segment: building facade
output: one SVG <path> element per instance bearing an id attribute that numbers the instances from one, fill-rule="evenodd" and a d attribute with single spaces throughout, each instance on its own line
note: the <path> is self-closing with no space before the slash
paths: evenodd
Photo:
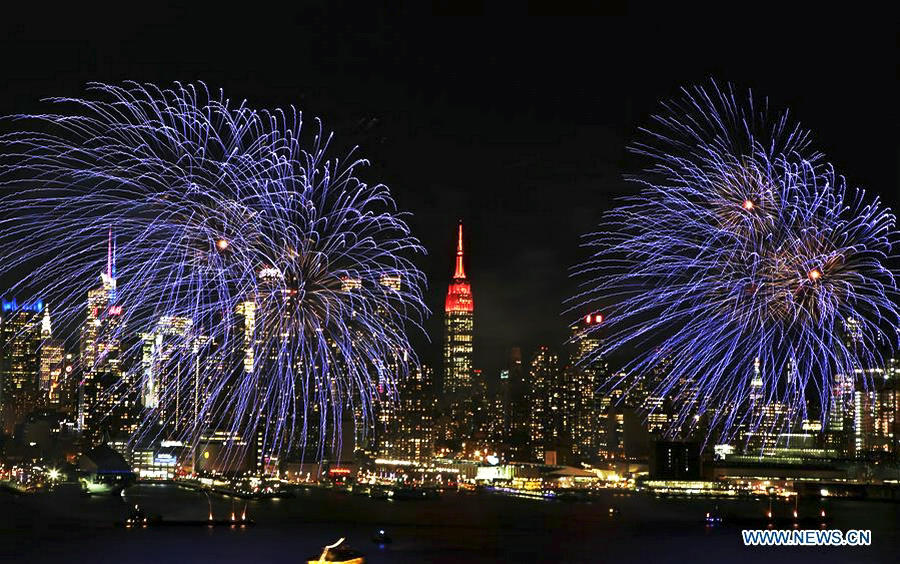
<path id="1" fill-rule="evenodd" d="M 455 269 L 448 291 L 445 302 L 443 357 L 443 392 L 442 396 L 445 419 L 444 440 L 453 443 L 467 440 L 471 436 L 473 429 L 475 407 L 473 401 L 473 349 L 474 327 L 474 305 L 471 287 L 464 270 L 463 237 L 462 224 L 458 228 L 458 236 Z"/>
<path id="2" fill-rule="evenodd" d="M 601 395 L 601 387 L 604 383 L 607 369 L 605 360 L 592 357 L 601 345 L 597 330 L 604 318 L 599 314 L 589 314 L 571 326 L 570 344 L 572 399 L 572 445 L 573 455 L 583 460 L 591 460 L 599 456 L 606 442 L 604 421 L 608 414 L 608 404 L 604 410 Z"/>
<path id="3" fill-rule="evenodd" d="M 117 304 L 117 285 L 113 241 L 110 233 L 106 271 L 100 274 L 101 285 L 88 291 L 86 319 L 81 329 L 80 342 L 80 364 L 82 377 L 79 387 L 77 426 L 87 444 L 99 444 L 105 436 L 119 433 L 120 427 L 129 425 L 128 419 L 134 414 L 121 412 L 122 403 L 119 395 L 129 389 L 122 381 L 121 334 L 122 307 Z M 123 414 L 126 421 L 119 420 Z"/>
<path id="4" fill-rule="evenodd" d="M 40 353 L 41 341 L 41 322 L 44 302 L 38 300 L 20 305 L 15 299 L 8 301 L 3 299 L 0 315 L 0 411 L 2 415 L 3 431 L 7 434 L 12 434 L 17 424 L 23 421 L 27 415 L 37 407 L 39 398 Z"/>

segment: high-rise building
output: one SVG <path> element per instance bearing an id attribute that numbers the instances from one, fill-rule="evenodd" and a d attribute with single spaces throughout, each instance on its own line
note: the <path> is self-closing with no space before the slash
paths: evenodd
<path id="1" fill-rule="evenodd" d="M 458 228 L 458 236 L 455 269 L 445 302 L 445 317 L 443 357 L 444 362 L 443 391 L 445 418 L 447 422 L 444 439 L 453 442 L 469 439 L 473 430 L 474 416 L 473 396 L 473 337 L 474 325 L 473 320 L 474 308 L 471 288 L 464 269 L 463 254 L 463 232 L 461 223 Z"/>
<path id="2" fill-rule="evenodd" d="M 900 452 L 898 448 L 900 425 L 897 418 L 900 407 L 900 388 L 897 381 L 900 370 L 895 359 L 891 358 L 885 368 L 856 371 L 856 384 L 851 406 L 852 416 L 848 422 L 852 431 L 849 453 L 856 458 L 884 458 L 897 457 Z"/>
<path id="3" fill-rule="evenodd" d="M 676 442 L 659 440 L 654 443 L 650 451 L 649 462 L 650 475 L 653 479 L 664 480 L 701 480 L 701 466 L 700 447 L 699 443 L 689 442 Z"/>
<path id="4" fill-rule="evenodd" d="M 258 472 L 264 474 L 276 474 L 280 463 L 279 457 L 282 447 L 290 443 L 289 437 L 278 430 L 290 428 L 291 421 L 287 421 L 283 410 L 273 411 L 265 408 L 265 404 L 272 401 L 272 382 L 292 378 L 297 381 L 301 370 L 293 356 L 284 352 L 293 349 L 291 343 L 299 338 L 293 328 L 297 294 L 296 282 L 276 267 L 268 267 L 260 270 L 256 276 L 259 283 L 257 294 L 254 298 L 256 303 L 255 320 L 255 371 L 254 378 L 256 395 L 252 415 L 255 419 L 256 431 L 256 456 Z"/>
<path id="5" fill-rule="evenodd" d="M 61 363 L 61 370 L 57 385 L 50 392 L 50 407 L 65 415 L 71 422 L 73 427 L 77 420 L 80 385 L 79 354 L 64 351 Z"/>
<path id="6" fill-rule="evenodd" d="M 396 273 L 389 274 L 383 274 L 380 278 L 380 284 L 385 288 L 391 290 L 395 292 L 400 292 L 402 288 L 402 279 L 400 275 Z"/>
<path id="7" fill-rule="evenodd" d="M 607 443 L 604 454 L 607 458 L 622 460 L 639 460 L 646 459 L 649 453 L 650 445 L 650 437 L 642 417 L 635 408 L 629 407 L 623 402 L 618 402 L 614 400 L 608 410 L 608 415 L 606 421 L 606 437 Z"/>
<path id="8" fill-rule="evenodd" d="M 121 321 L 122 307 L 116 304 L 117 283 L 115 269 L 114 243 L 110 232 L 107 255 L 107 270 L 101 274 L 101 286 L 88 291 L 87 318 L 81 330 L 80 359 L 82 378 L 80 383 L 77 427 L 88 443 L 98 444 L 106 435 L 117 434 L 133 426 L 137 415 L 130 411 L 135 407 L 124 401 L 122 394 L 134 392 L 128 384 L 122 381 L 121 350 Z"/>
<path id="9" fill-rule="evenodd" d="M 312 378 L 299 359 L 289 353 L 301 337 L 293 327 L 298 293 L 296 280 L 275 267 L 269 266 L 257 271 L 258 290 L 236 306 L 233 328 L 236 346 L 214 354 L 211 361 L 234 375 L 232 384 L 252 391 L 245 403 L 230 402 L 218 408 L 230 411 L 224 415 L 226 420 L 233 419 L 240 412 L 241 418 L 237 426 L 247 438 L 253 437 L 251 443 L 257 474 L 276 474 L 280 465 L 279 454 L 283 451 L 289 456 L 307 457 L 306 448 L 310 447 L 310 457 L 319 454 L 313 447 L 319 444 L 323 420 L 319 407 L 319 394 L 331 392 L 321 390 L 319 378 Z M 272 410 L 267 408 L 283 391 L 277 391 L 273 384 L 293 378 L 293 409 Z M 342 288 L 348 292 L 360 287 L 358 280 L 344 279 Z M 215 350 L 215 342 L 206 347 Z M 288 428 L 295 434 L 289 437 Z"/>
<path id="10" fill-rule="evenodd" d="M 251 300 L 247 300 L 239 303 L 236 307 L 237 334 L 240 335 L 241 343 L 241 347 L 239 351 L 242 357 L 243 371 L 246 374 L 252 373 L 255 365 L 255 339 L 256 317 L 256 302 Z"/>
<path id="11" fill-rule="evenodd" d="M 3 431 L 10 434 L 14 431 L 15 425 L 23 421 L 28 414 L 37 407 L 38 399 L 40 364 L 41 322 L 43 302 L 38 300 L 19 305 L 15 299 L 8 301 L 4 298 L 0 315 L 0 411 L 2 415 Z"/>
<path id="12" fill-rule="evenodd" d="M 192 433 L 201 429 L 203 421 L 208 423 L 210 414 L 206 406 L 210 392 L 209 385 L 210 367 L 204 364 L 207 338 L 197 334 L 192 319 L 178 316 L 163 316 L 158 320 L 152 333 L 142 335 L 142 389 L 141 396 L 143 407 L 151 410 L 168 437 L 172 439 L 189 439 Z"/>
<path id="13" fill-rule="evenodd" d="M 487 380 L 482 370 L 477 368 L 472 371 L 471 409 L 472 413 L 470 440 L 471 446 L 476 450 L 485 450 L 492 446 L 490 435 L 492 412 L 492 403 L 489 396 Z"/>
<path id="14" fill-rule="evenodd" d="M 555 447 L 554 441 L 559 435 L 558 430 L 554 428 L 557 420 L 553 412 L 554 407 L 558 407 L 560 402 L 552 397 L 560 379 L 559 375 L 560 369 L 558 356 L 545 346 L 540 346 L 534 354 L 529 364 L 527 403 L 530 409 L 529 422 L 529 437 L 530 457 L 532 461 L 543 462 L 546 451 L 551 450 Z"/>
<path id="15" fill-rule="evenodd" d="M 740 439 L 743 444 L 743 448 L 749 453 L 760 453 L 771 452 L 779 443 L 779 436 L 790 432 L 795 410 L 792 406 L 780 401 L 773 401 L 765 396 L 761 374 L 761 359 L 754 359 L 753 374 L 750 380 L 750 391 L 749 396 L 740 430 Z M 788 363 L 787 370 L 789 374 L 793 371 L 793 363 Z"/>
<path id="16" fill-rule="evenodd" d="M 644 417 L 647 430 L 658 437 L 678 436 L 678 417 L 674 398 L 679 390 L 671 391 L 665 387 L 665 382 L 668 377 L 671 364 L 671 357 L 661 355 L 645 377 L 638 384 L 628 392 L 630 401 L 629 405 L 639 408 Z"/>
<path id="17" fill-rule="evenodd" d="M 574 392 L 572 379 L 573 373 L 569 367 L 557 364 L 550 374 L 547 404 L 548 410 L 548 419 L 545 432 L 545 463 L 552 464 L 571 464 L 572 442 L 572 429 L 574 417 Z M 548 456 L 549 451 L 552 455 Z"/>
<path id="18" fill-rule="evenodd" d="M 489 436 L 492 443 L 505 456 L 508 450 L 509 422 L 510 384 L 509 380 L 510 372 L 508 367 L 500 370 L 494 397 L 491 403 L 489 429 Z"/>
<path id="19" fill-rule="evenodd" d="M 63 390 L 65 377 L 64 348 L 62 341 L 53 338 L 49 307 L 45 307 L 41 323 L 40 372 L 38 386 L 38 405 L 59 408 L 64 395 Z"/>
<path id="20" fill-rule="evenodd" d="M 400 432 L 399 428 L 400 424 L 398 413 L 398 400 L 391 397 L 391 393 L 385 390 L 383 386 L 379 386 L 376 401 L 372 407 L 375 412 L 375 425 L 373 433 L 373 441 L 377 456 L 381 458 L 394 458 L 397 454 L 397 442 Z"/>
<path id="21" fill-rule="evenodd" d="M 361 393 L 368 394 L 368 402 L 359 401 L 355 398 L 345 398 L 349 403 L 347 409 L 352 410 L 354 427 L 354 449 L 365 455 L 383 458 L 400 458 L 399 445 L 402 422 L 403 400 L 400 396 L 403 382 L 400 381 L 401 365 L 408 361 L 408 351 L 397 349 L 385 365 L 372 365 L 371 389 L 362 389 Z M 382 274 L 378 280 L 379 290 L 386 293 L 388 300 L 393 300 L 402 289 L 402 277 L 396 272 Z M 362 282 L 358 280 L 351 283 L 348 277 L 341 283 L 344 292 L 355 292 L 362 288 Z M 388 312 L 381 306 L 377 306 L 376 315 L 389 317 Z"/>
<path id="22" fill-rule="evenodd" d="M 513 347 L 508 352 L 506 364 L 500 371 L 492 412 L 491 439 L 492 445 L 505 460 L 526 461 L 531 459 L 531 453 L 529 449 L 531 408 L 528 403 L 529 395 L 523 366 L 521 348 Z"/>
<path id="23" fill-rule="evenodd" d="M 398 395 L 399 419 L 392 457 L 404 460 L 426 461 L 432 457 L 434 450 L 434 419 L 435 399 L 433 387 L 433 369 L 426 364 L 413 371 L 400 383 Z"/>
<path id="24" fill-rule="evenodd" d="M 824 435 L 825 448 L 838 457 L 846 457 L 850 455 L 853 408 L 853 400 L 855 385 L 852 375 L 842 375 L 836 375 L 830 391 L 830 402 Z"/>
<path id="25" fill-rule="evenodd" d="M 599 456 L 606 442 L 604 421 L 609 413 L 602 408 L 600 390 L 607 368 L 605 361 L 591 356 L 600 348 L 600 341 L 595 328 L 604 321 L 601 314 L 589 314 L 572 326 L 570 344 L 571 349 L 572 415 L 572 442 L 573 454 L 585 460 L 590 460 Z"/>

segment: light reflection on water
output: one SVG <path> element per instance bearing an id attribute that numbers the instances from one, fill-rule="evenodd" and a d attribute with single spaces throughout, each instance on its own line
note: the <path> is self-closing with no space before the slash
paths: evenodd
<path id="1" fill-rule="evenodd" d="M 83 497 L 74 492 L 22 496 L 0 495 L 0 560 L 14 556 L 23 561 L 114 562 L 298 562 L 344 535 L 350 545 L 364 551 L 370 563 L 386 562 L 603 561 L 756 561 L 765 553 L 766 563 L 782 561 L 844 562 L 858 558 L 870 561 L 894 557 L 900 522 L 900 504 L 832 500 L 801 500 L 800 515 L 817 514 L 823 507 L 834 520 L 831 527 L 873 529 L 872 548 L 746 548 L 741 545 L 740 528 L 758 517 L 761 529 L 769 501 L 737 500 L 658 499 L 646 496 L 608 492 L 593 501 L 541 501 L 490 495 L 448 495 L 436 500 L 390 502 L 321 490 L 301 491 L 292 499 L 248 501 L 211 495 L 214 517 L 223 519 L 247 506 L 247 513 L 258 525 L 251 528 L 170 527 L 128 530 L 113 526 L 137 503 L 148 513 L 172 520 L 202 520 L 208 518 L 209 504 L 204 494 L 170 485 L 141 485 L 129 489 L 124 497 Z M 716 506 L 726 521 L 723 527 L 710 528 L 703 526 L 704 515 Z M 384 528 L 394 541 L 380 548 L 372 542 L 372 535 Z M 787 515 L 794 509 L 791 502 L 775 502 L 773 513 Z M 612 518 L 610 506 L 620 510 Z"/>

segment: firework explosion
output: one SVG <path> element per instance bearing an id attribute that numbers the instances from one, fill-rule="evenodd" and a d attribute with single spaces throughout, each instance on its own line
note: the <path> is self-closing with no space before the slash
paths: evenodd
<path id="1" fill-rule="evenodd" d="M 171 90 L 129 83 L 122 86 L 91 84 L 89 99 L 52 98 L 63 113 L 14 117 L 17 130 L 1 137 L 0 181 L 7 192 L 0 203 L 0 276 L 14 281 L 10 295 L 40 295 L 51 310 L 54 328 L 63 328 L 69 350 L 80 350 L 80 425 L 91 430 L 114 427 L 132 432 L 134 437 L 172 438 L 197 444 L 215 433 L 230 433 L 234 444 L 262 444 L 263 451 L 274 455 L 310 441 L 336 441 L 343 410 L 368 420 L 373 402 L 394 390 L 394 382 L 417 362 L 405 334 L 411 326 L 420 327 L 427 310 L 422 301 L 424 276 L 409 259 L 422 250 L 384 185 L 365 185 L 355 174 L 365 162 L 350 153 L 344 160 L 326 156 L 330 140 L 319 123 L 308 133 L 298 111 L 259 111 L 212 94 L 202 85 L 176 85 Z"/>
<path id="2" fill-rule="evenodd" d="M 809 150 L 809 133 L 791 124 L 786 113 L 771 119 L 766 108 L 736 97 L 732 89 L 713 86 L 688 90 L 654 119 L 658 129 L 643 131 L 647 139 L 631 149 L 653 163 L 636 180 L 641 190 L 605 215 L 599 230 L 584 236 L 592 257 L 573 271 L 582 288 L 568 303 L 569 312 L 603 310 L 607 321 L 594 329 L 603 342 L 585 362 L 620 353 L 630 358 L 606 384 L 606 388 L 641 389 L 676 409 L 669 436 L 685 436 L 705 425 L 707 435 L 730 439 L 739 431 L 778 431 L 811 414 L 825 419 L 839 381 L 856 378 L 859 370 L 882 366 L 880 352 L 896 347 L 898 320 L 896 273 L 889 266 L 897 240 L 894 215 L 875 198 L 848 186 L 818 154 Z"/>

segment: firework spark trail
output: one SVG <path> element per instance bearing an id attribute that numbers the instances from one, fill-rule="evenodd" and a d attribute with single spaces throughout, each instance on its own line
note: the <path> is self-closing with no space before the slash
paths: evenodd
<path id="1" fill-rule="evenodd" d="M 120 319 L 103 325 L 101 340 L 122 342 L 124 377 L 101 392 L 117 399 L 139 395 L 148 404 L 137 435 L 175 433 L 192 442 L 209 430 L 227 429 L 246 438 L 262 427 L 268 448 L 276 454 L 340 424 L 341 410 L 351 404 L 367 418 L 379 384 L 392 391 L 394 381 L 417 362 L 406 335 L 429 313 L 421 298 L 426 279 L 410 260 L 424 250 L 413 236 L 385 186 L 364 184 L 355 174 L 367 162 L 350 154 L 343 159 L 327 157 L 330 139 L 318 124 L 311 133 L 301 129 L 301 114 L 295 110 L 258 111 L 210 93 L 204 84 L 176 85 L 170 89 L 128 82 L 123 85 L 90 84 L 88 99 L 52 98 L 63 112 L 13 117 L 14 131 L 0 137 L 0 181 L 6 193 L 0 201 L 0 277 L 19 277 L 10 294 L 40 294 L 50 306 L 56 327 L 66 327 L 69 348 L 77 348 L 90 290 L 100 286 L 100 273 L 108 271 L 107 240 L 115 239 L 114 303 Z M 151 353 L 152 364 L 141 366 L 141 342 L 125 346 L 131 336 L 164 334 Z M 182 378 L 153 391 L 164 373 L 199 366 L 201 386 Z M 196 394 L 191 421 L 182 421 L 184 396 Z M 399 290 L 382 284 L 383 277 L 400 277 Z"/>
<path id="2" fill-rule="evenodd" d="M 817 152 L 810 151 L 810 133 L 790 123 L 787 113 L 771 118 L 767 108 L 754 106 L 752 95 L 740 100 L 731 87 L 721 89 L 716 85 L 687 90 L 654 119 L 659 129 L 644 131 L 648 139 L 631 148 L 651 162 L 644 174 L 630 178 L 641 186 L 639 192 L 605 214 L 599 230 L 586 235 L 583 244 L 593 255 L 573 270 L 581 290 L 566 303 L 569 313 L 603 309 L 606 322 L 593 329 L 604 343 L 584 363 L 617 353 L 631 357 L 606 384 L 606 390 L 652 382 L 653 395 L 673 398 L 680 409 L 669 433 L 685 434 L 703 414 L 709 424 L 707 437 L 732 438 L 741 426 L 755 432 L 762 424 L 784 427 L 807 414 L 807 400 L 818 396 L 821 417 L 824 422 L 837 378 L 882 364 L 881 353 L 897 346 L 898 317 L 896 272 L 891 266 L 898 241 L 894 214 L 862 190 L 849 188 Z M 763 416 L 781 404 L 785 416 L 775 424 Z"/>

